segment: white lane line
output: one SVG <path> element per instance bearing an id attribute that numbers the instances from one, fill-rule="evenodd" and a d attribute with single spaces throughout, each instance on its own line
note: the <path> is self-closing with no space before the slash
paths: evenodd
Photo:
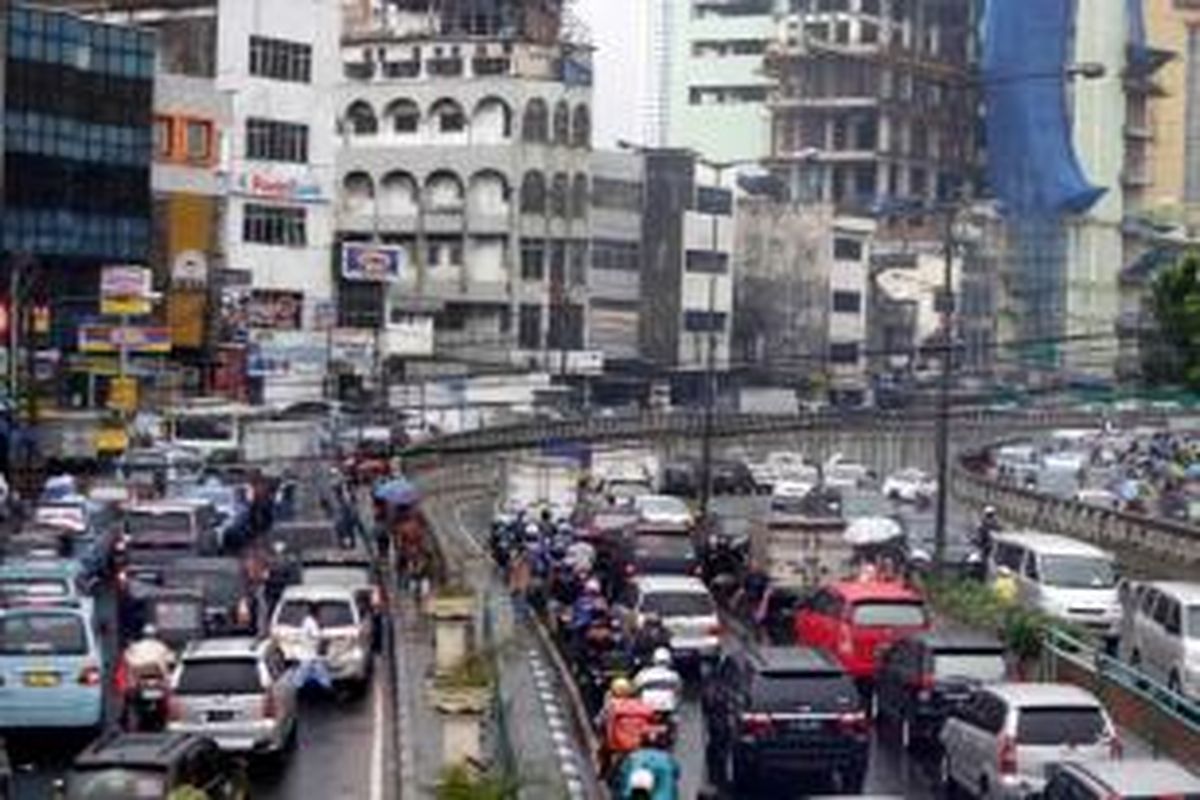
<path id="1" fill-rule="evenodd" d="M 370 800 L 383 800 L 384 746 L 384 693 L 382 689 L 382 680 L 373 680 L 373 730 L 372 747 L 370 757 L 370 773 L 369 796 Z"/>

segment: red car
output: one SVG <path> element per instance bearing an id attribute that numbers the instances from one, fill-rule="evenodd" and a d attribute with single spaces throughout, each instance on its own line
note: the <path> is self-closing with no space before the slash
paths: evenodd
<path id="1" fill-rule="evenodd" d="M 931 621 L 922 596 L 911 587 L 899 581 L 885 580 L 847 580 L 829 584 L 821 588 L 797 609 L 794 619 L 794 630 L 797 644 L 819 647 L 830 652 L 856 681 L 869 683 L 874 679 L 878 657 L 897 640 L 930 627 Z"/>

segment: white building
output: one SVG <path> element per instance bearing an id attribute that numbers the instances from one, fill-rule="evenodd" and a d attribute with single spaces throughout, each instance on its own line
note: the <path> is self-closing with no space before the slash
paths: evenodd
<path id="1" fill-rule="evenodd" d="M 830 400 L 836 404 L 860 405 L 867 390 L 865 346 L 868 340 L 867 301 L 872 239 L 875 232 L 875 223 L 871 219 L 839 216 L 834 218 L 832 267 L 829 276 L 829 322 L 827 364 L 827 375 Z"/>

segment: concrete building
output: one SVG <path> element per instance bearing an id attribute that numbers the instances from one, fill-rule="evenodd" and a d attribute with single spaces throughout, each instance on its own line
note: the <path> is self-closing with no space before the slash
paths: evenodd
<path id="1" fill-rule="evenodd" d="M 518 365 L 567 372 L 583 370 L 590 233 L 591 71 L 588 50 L 557 39 L 552 4 L 495 3 L 499 16 L 475 20 L 464 29 L 448 4 L 390 2 L 375 6 L 368 26 L 347 30 L 342 45 L 342 80 L 336 97 L 342 134 L 337 160 L 341 200 L 338 210 L 339 243 L 344 247 L 367 243 L 394 248 L 404 266 L 389 283 L 339 279 L 339 315 L 343 325 L 360 328 L 436 315 L 434 371 L 462 371 L 488 364 Z"/>

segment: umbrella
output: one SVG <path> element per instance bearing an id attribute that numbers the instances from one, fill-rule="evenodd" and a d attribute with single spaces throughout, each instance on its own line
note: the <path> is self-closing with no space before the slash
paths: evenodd
<path id="1" fill-rule="evenodd" d="M 408 506 L 413 505 L 420 500 L 420 493 L 417 487 L 405 478 L 399 477 L 383 482 L 376 486 L 373 492 L 373 497 L 377 500 L 393 506 Z"/>
<path id="2" fill-rule="evenodd" d="M 847 542 L 854 546 L 860 546 L 880 544 L 902 537 L 904 533 L 899 523 L 890 517 L 860 517 L 851 521 L 845 532 L 844 537 Z"/>
<path id="3" fill-rule="evenodd" d="M 1193 462 L 1187 466 L 1184 472 L 1184 476 L 1188 479 L 1196 479 L 1200 478 L 1200 462 Z"/>

